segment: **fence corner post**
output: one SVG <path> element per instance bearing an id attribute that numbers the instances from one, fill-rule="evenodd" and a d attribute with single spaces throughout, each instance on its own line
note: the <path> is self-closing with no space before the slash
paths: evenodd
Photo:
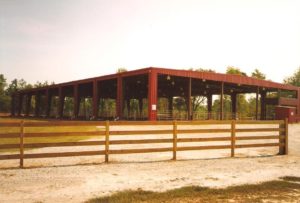
<path id="1" fill-rule="evenodd" d="M 232 120 L 231 125 L 231 157 L 234 157 L 235 155 L 235 149 L 236 133 L 236 121 L 234 120 Z"/>
<path id="2" fill-rule="evenodd" d="M 286 118 L 285 121 L 285 141 L 284 145 L 285 143 L 285 147 L 284 150 L 285 148 L 284 153 L 286 155 L 288 155 L 288 118 Z"/>
<path id="3" fill-rule="evenodd" d="M 20 125 L 20 142 L 19 140 L 20 148 L 20 164 L 19 162 L 20 168 L 23 168 L 24 166 L 24 120 L 21 120 Z"/>
<path id="4" fill-rule="evenodd" d="M 175 119 L 173 122 L 173 160 L 176 160 L 177 158 L 177 124 Z"/>
<path id="5" fill-rule="evenodd" d="M 279 153 L 277 154 L 282 155 L 287 155 L 288 153 L 288 119 L 285 119 L 283 123 L 279 124 Z"/>
<path id="6" fill-rule="evenodd" d="M 107 119 L 105 126 L 105 163 L 108 163 L 109 161 L 109 122 Z"/>

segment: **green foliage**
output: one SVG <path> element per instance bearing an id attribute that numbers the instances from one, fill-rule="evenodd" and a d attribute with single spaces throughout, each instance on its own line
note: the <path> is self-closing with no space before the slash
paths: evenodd
<path id="1" fill-rule="evenodd" d="M 266 79 L 266 75 L 258 70 L 259 69 L 256 69 L 252 72 L 251 77 L 264 80 Z"/>
<path id="2" fill-rule="evenodd" d="M 202 96 L 194 96 L 196 97 L 192 97 L 192 108 L 193 112 L 197 111 L 198 112 L 203 112 L 207 111 L 206 107 L 205 106 L 206 97 Z"/>
<path id="3" fill-rule="evenodd" d="M 116 73 L 128 72 L 127 71 L 127 69 L 123 67 L 121 67 L 117 69 Z"/>
<path id="4" fill-rule="evenodd" d="M 64 116 L 73 117 L 74 115 L 73 108 L 74 110 L 74 99 L 71 97 L 66 97 L 64 103 Z"/>
<path id="5" fill-rule="evenodd" d="M 18 79 L 14 79 L 11 84 L 14 88 L 15 87 L 16 90 L 20 90 L 33 88 L 33 85 L 32 85 L 28 83 L 23 79 L 17 80 Z"/>
<path id="6" fill-rule="evenodd" d="M 299 67 L 292 76 L 285 78 L 284 81 L 285 84 L 289 84 L 300 87 L 300 67 Z"/>
<path id="7" fill-rule="evenodd" d="M 239 113 L 241 117 L 248 117 L 250 116 L 249 107 L 250 109 L 249 104 L 244 94 L 239 94 L 237 97 L 237 108 Z M 232 74 L 246 76 L 248 75 L 244 72 L 243 72 L 238 68 L 232 66 L 228 66 L 226 72 L 226 74 Z M 227 110 L 225 105 L 224 110 L 224 112 L 231 112 Z"/>
<path id="8" fill-rule="evenodd" d="M 15 92 L 20 90 L 29 89 L 35 87 L 41 87 L 49 85 L 48 81 L 42 82 L 37 81 L 34 85 L 28 83 L 23 79 L 16 79 L 12 80 L 10 84 L 7 84 L 6 79 L 3 74 L 0 74 L 0 112 L 6 112 L 6 113 L 10 112 L 11 102 L 11 95 Z M 34 100 L 32 100 L 32 106 L 36 105 L 35 104 Z M 53 84 L 54 84 L 54 82 L 50 83 Z"/>
<path id="9" fill-rule="evenodd" d="M 226 95 L 224 95 L 223 102 L 224 106 L 223 107 L 223 112 L 226 113 L 231 112 L 231 103 L 230 96 Z M 219 98 L 214 100 L 212 107 L 212 112 L 214 112 L 215 113 L 217 117 L 215 118 L 213 117 L 212 119 L 218 119 L 219 113 L 221 111 L 220 108 L 220 96 Z M 225 119 L 231 119 L 231 117 L 229 118 L 226 117 L 226 115 L 225 115 Z M 228 116 L 230 116 L 229 114 Z"/>
<path id="10" fill-rule="evenodd" d="M 232 74 L 246 76 L 248 75 L 246 73 L 241 71 L 240 69 L 233 66 L 228 66 L 226 72 L 226 74 Z"/>
<path id="11" fill-rule="evenodd" d="M 0 74 L 0 94 L 4 94 L 4 91 L 7 85 L 6 81 L 6 77 L 5 79 L 3 74 Z"/>
<path id="12" fill-rule="evenodd" d="M 256 103 L 250 103 L 249 100 L 247 100 L 245 95 L 243 94 L 239 94 L 237 97 L 237 108 L 239 113 L 242 118 L 253 117 L 255 116 L 255 112 L 256 112 L 255 110 L 251 112 L 250 109 L 256 108 Z M 253 105 L 255 106 L 250 106 L 250 104 Z"/>
<path id="13" fill-rule="evenodd" d="M 3 74 L 0 74 L 0 112 L 8 112 L 10 107 L 10 97 L 11 96 L 7 95 L 6 88 L 7 84 L 6 79 Z"/>
<path id="14" fill-rule="evenodd" d="M 248 107 L 247 111 L 248 109 L 247 117 L 253 117 L 254 119 L 256 112 L 256 97 L 253 97 L 253 96 L 249 98 L 248 101 Z M 258 100 L 258 112 L 262 111 L 260 110 L 261 106 L 260 104 L 260 100 Z"/>
<path id="15" fill-rule="evenodd" d="M 50 85 L 53 85 L 54 83 L 55 82 L 51 82 L 49 85 L 48 81 L 42 82 L 38 81 L 33 85 L 35 89 L 36 88 L 43 87 Z"/>
<path id="16" fill-rule="evenodd" d="M 18 90 L 18 81 L 19 80 L 15 79 L 12 81 L 11 82 L 6 90 L 7 94 L 10 95 Z"/>
<path id="17" fill-rule="evenodd" d="M 114 99 L 106 98 L 101 98 L 99 102 L 100 107 L 99 109 L 99 113 L 100 117 L 111 118 L 116 117 L 116 101 Z"/>

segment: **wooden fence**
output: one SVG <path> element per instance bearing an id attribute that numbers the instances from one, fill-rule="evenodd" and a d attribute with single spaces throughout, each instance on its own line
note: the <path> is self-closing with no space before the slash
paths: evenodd
<path id="1" fill-rule="evenodd" d="M 209 120 L 205 121 L 158 121 L 154 122 L 146 121 L 111 121 L 101 122 L 94 121 L 90 122 L 86 121 L 61 121 L 39 122 L 26 121 L 12 122 L 0 122 L 0 160 L 19 159 L 21 169 L 24 165 L 24 160 L 29 159 L 58 157 L 81 156 L 101 155 L 105 156 L 105 162 L 109 162 L 109 155 L 114 154 L 148 153 L 153 152 L 172 152 L 173 156 L 173 160 L 176 160 L 177 153 L 181 151 L 198 150 L 227 149 L 231 151 L 231 157 L 235 157 L 235 150 L 242 148 L 269 147 L 279 147 L 279 154 L 283 155 L 288 153 L 288 125 L 287 120 L 271 121 L 214 121 Z M 69 147 L 71 146 L 102 146 L 102 150 L 87 151 L 40 153 L 27 153 L 26 149 L 42 148 L 47 147 Z M 25 138 L 35 139 L 40 138 L 68 137 L 69 136 L 90 136 L 103 138 L 99 141 L 89 141 L 87 140 L 70 142 L 47 142 L 31 143 L 23 142 Z M 35 132 L 32 128 L 56 128 L 64 126 L 74 127 L 83 126 L 97 126 L 98 130 L 89 131 L 85 130 L 66 132 L 43 131 L 39 132 Z M 110 146 L 115 145 L 144 144 L 156 144 L 158 143 L 169 143 L 171 147 L 150 148 L 128 149 L 110 149 Z M 113 136 L 126 137 L 122 135 L 134 135 L 138 138 L 139 135 L 152 135 L 152 138 L 156 135 L 169 135 L 169 138 L 142 139 L 112 139 Z M 229 144 L 213 145 L 178 146 L 177 143 L 190 143 L 213 142 L 216 141 L 227 141 Z M 271 140 L 274 142 L 260 143 L 240 144 L 237 142 L 246 140 Z M 146 127 L 152 126 L 150 130 L 119 130 L 127 126 Z M 19 141 L 13 144 L 9 143 L 1 142 L 1 140 L 7 140 L 12 139 Z M 156 126 L 169 126 L 169 129 L 161 129 Z M 7 151 L 3 153 L 4 150 L 13 150 L 17 150 L 17 154 Z M 261 133 L 270 132 L 275 135 L 261 135 Z M 244 133 L 254 133 L 250 136 L 240 136 Z M 209 135 L 205 137 L 194 137 L 201 134 Z M 9 132 L 13 128 L 17 129 L 17 132 Z M 194 134 L 190 137 L 180 137 L 184 134 L 184 136 Z M 214 128 L 206 128 L 202 126 L 211 126 Z M 213 135 L 221 133 L 221 137 Z M 220 124 L 226 128 L 219 128 Z"/>

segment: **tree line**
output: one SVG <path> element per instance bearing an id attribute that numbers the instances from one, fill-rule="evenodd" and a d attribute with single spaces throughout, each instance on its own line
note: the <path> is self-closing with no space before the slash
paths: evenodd
<path id="1" fill-rule="evenodd" d="M 49 83 L 48 81 L 42 82 L 37 81 L 35 84 L 31 84 L 27 82 L 23 79 L 15 79 L 13 80 L 9 83 L 7 83 L 7 80 L 3 74 L 0 74 L 0 112 L 3 113 L 9 113 L 11 108 L 11 95 L 15 92 L 21 90 L 29 89 L 34 88 L 41 87 L 54 84 L 54 82 Z"/>

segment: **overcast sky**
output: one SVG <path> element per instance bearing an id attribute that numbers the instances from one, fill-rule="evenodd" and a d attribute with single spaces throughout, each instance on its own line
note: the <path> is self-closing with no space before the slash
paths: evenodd
<path id="1" fill-rule="evenodd" d="M 22 78 L 31 83 L 48 80 L 56 83 L 113 73 L 120 67 L 124 67 L 130 70 L 152 66 L 159 67 L 182 69 L 195 68 L 207 68 L 214 69 L 218 72 L 225 72 L 227 66 L 234 66 L 249 74 L 256 68 L 267 74 L 267 78 L 281 83 L 283 78 L 292 74 L 300 65 L 300 1 L 286 0 L 47 0 L 0 0 L 0 71 L 9 81 L 15 78 Z"/>

